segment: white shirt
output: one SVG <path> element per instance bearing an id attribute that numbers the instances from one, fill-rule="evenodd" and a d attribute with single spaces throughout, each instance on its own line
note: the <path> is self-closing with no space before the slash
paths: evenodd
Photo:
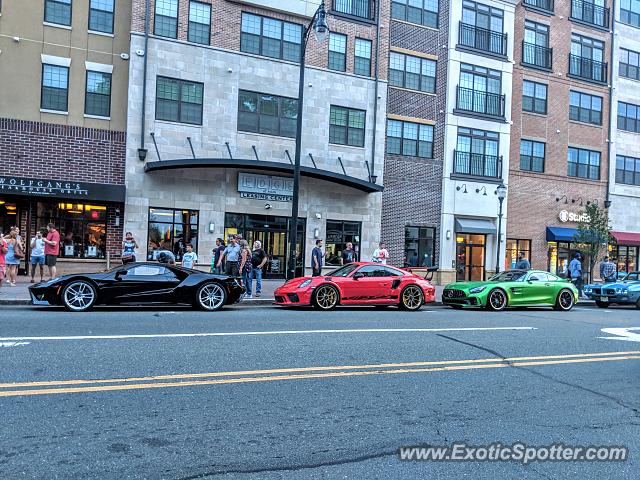
<path id="1" fill-rule="evenodd" d="M 44 252 L 44 243 L 43 239 L 38 239 L 34 236 L 31 241 L 34 245 L 31 251 L 31 256 L 34 257 L 41 257 L 45 255 Z"/>
<path id="2" fill-rule="evenodd" d="M 183 255 L 182 262 L 182 266 L 186 268 L 193 268 L 194 262 L 197 262 L 197 254 L 194 252 L 185 252 Z"/>
<path id="3" fill-rule="evenodd" d="M 387 259 L 389 258 L 389 254 L 387 250 L 383 248 L 384 249 L 376 248 L 373 253 L 373 257 L 372 261 L 375 262 L 385 264 L 387 263 Z"/>

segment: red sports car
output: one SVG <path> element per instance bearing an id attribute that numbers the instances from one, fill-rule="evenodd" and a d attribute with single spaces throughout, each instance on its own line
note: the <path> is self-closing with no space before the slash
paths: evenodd
<path id="1" fill-rule="evenodd" d="M 379 306 L 396 305 L 405 310 L 418 310 L 423 304 L 435 301 L 435 287 L 427 280 L 413 273 L 380 263 L 358 262 L 345 265 L 323 276 L 294 278 L 275 290 L 275 305 L 294 306 L 306 306 L 310 305 L 323 310 L 329 310 L 338 305 L 366 305 Z"/>

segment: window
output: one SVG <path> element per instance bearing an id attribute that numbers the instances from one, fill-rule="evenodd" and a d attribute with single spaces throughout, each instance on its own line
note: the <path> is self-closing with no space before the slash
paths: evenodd
<path id="1" fill-rule="evenodd" d="M 329 143 L 360 147 L 364 147 L 365 131 L 365 123 L 366 111 L 331 105 L 330 110 L 330 118 Z"/>
<path id="2" fill-rule="evenodd" d="M 518 260 L 518 255 L 521 251 L 525 254 L 525 258 L 531 260 L 531 240 L 515 239 L 506 239 L 506 251 L 505 264 L 502 270 L 509 270 L 514 269 Z"/>
<path id="3" fill-rule="evenodd" d="M 606 82 L 607 65 L 604 62 L 604 42 L 576 34 L 572 34 L 571 39 L 571 49 L 569 71 L 570 74 L 578 77 L 599 82 Z"/>
<path id="4" fill-rule="evenodd" d="M 334 0 L 333 5 L 333 11 L 371 20 L 375 18 L 374 2 L 369 0 Z"/>
<path id="5" fill-rule="evenodd" d="M 454 173 L 467 175 L 498 178 L 501 177 L 502 171 L 501 160 L 498 155 L 499 149 L 499 133 L 481 130 L 459 127 L 458 133 L 456 149 L 454 153 L 455 160 L 454 165 Z"/>
<path id="6" fill-rule="evenodd" d="M 155 260 L 155 251 L 161 249 L 165 249 L 173 252 L 176 257 L 176 261 L 181 261 L 182 255 L 186 248 L 186 244 L 192 244 L 195 252 L 197 253 L 198 231 L 198 222 L 199 212 L 195 210 L 167 209 L 151 207 L 149 211 L 148 236 L 148 247 L 147 260 Z"/>
<path id="7" fill-rule="evenodd" d="M 435 228 L 429 227 L 405 226 L 404 265 L 410 267 L 430 267 L 434 265 L 435 253 Z"/>
<path id="8" fill-rule="evenodd" d="M 520 149 L 520 169 L 524 171 L 540 172 L 544 172 L 545 148 L 545 143 L 522 139 Z"/>
<path id="9" fill-rule="evenodd" d="M 640 27 L 640 0 L 621 0 L 620 9 L 620 21 L 633 26 Z"/>
<path id="10" fill-rule="evenodd" d="M 45 0 L 45 10 L 44 21 L 50 23 L 61 25 L 70 26 L 71 24 L 71 11 L 72 5 L 71 0 Z"/>
<path id="11" fill-rule="evenodd" d="M 110 116 L 111 75 L 106 73 L 87 71 L 86 83 L 85 106 L 85 114 L 106 117 Z"/>
<path id="12" fill-rule="evenodd" d="M 523 80 L 523 96 L 522 103 L 523 111 L 543 114 L 547 114 L 547 85 L 526 80 Z"/>
<path id="13" fill-rule="evenodd" d="M 298 100 L 284 97 L 240 90 L 238 97 L 238 130 L 243 131 L 295 138 L 298 107 Z"/>
<path id="14" fill-rule="evenodd" d="M 189 42 L 197 43 L 206 45 L 210 44 L 211 5 L 191 0 L 189 6 L 189 16 L 188 39 Z"/>
<path id="15" fill-rule="evenodd" d="M 281 21 L 248 13 L 242 13 L 241 36 L 241 51 L 264 56 L 296 62 L 300 62 L 301 52 L 302 29 L 301 25 Z"/>
<path id="16" fill-rule="evenodd" d="M 365 265 L 359 269 L 356 273 L 362 274 L 365 277 L 371 278 L 388 277 L 394 277 L 403 276 L 404 272 L 401 271 L 394 268 L 383 265 Z"/>
<path id="17" fill-rule="evenodd" d="M 571 18 L 583 22 L 601 27 L 608 28 L 609 24 L 609 9 L 605 7 L 605 0 L 571 0 Z"/>
<path id="18" fill-rule="evenodd" d="M 194 82 L 163 77 L 158 76 L 157 80 L 156 103 L 156 119 L 184 123 L 202 125 L 203 88 L 203 84 Z"/>
<path id="19" fill-rule="evenodd" d="M 501 72 L 474 65 L 465 64 L 461 64 L 460 69 L 460 83 L 457 90 L 457 98 L 456 107 L 460 110 L 495 116 L 504 116 L 504 97 L 501 93 Z"/>
<path id="20" fill-rule="evenodd" d="M 141 276 L 146 277 L 153 277 L 161 275 L 166 275 L 175 276 L 170 270 L 165 267 L 158 265 L 140 265 L 128 269 L 123 277 L 134 277 L 132 276 L 139 277 Z"/>
<path id="21" fill-rule="evenodd" d="M 354 72 L 356 75 L 371 76 L 371 50 L 372 42 L 365 39 L 355 38 L 354 65 Z"/>
<path id="22" fill-rule="evenodd" d="M 425 158 L 433 158 L 433 136 L 434 126 L 395 120 L 387 120 L 387 153 L 392 154 L 410 156 L 415 156 Z"/>
<path id="23" fill-rule="evenodd" d="M 393 52 L 390 53 L 390 61 L 389 84 L 393 86 L 433 93 L 435 93 L 436 61 Z"/>
<path id="24" fill-rule="evenodd" d="M 549 48 L 549 26 L 526 20 L 525 21 L 525 30 L 523 43 L 522 62 L 528 65 L 533 65 L 541 68 L 548 69 L 552 69 L 552 49 Z"/>
<path id="25" fill-rule="evenodd" d="M 341 265 L 342 254 L 346 248 L 346 243 L 352 243 L 355 254 L 354 261 L 360 260 L 360 246 L 361 222 L 347 222 L 332 220 L 327 220 L 326 225 L 326 239 L 327 265 Z"/>
<path id="26" fill-rule="evenodd" d="M 59 256 L 70 258 L 106 258 L 106 239 L 107 207 L 103 205 L 93 205 L 70 203 L 63 202 L 59 203 L 37 202 L 37 229 L 41 231 L 46 229 L 48 222 L 54 223 L 60 233 L 61 241 Z"/>
<path id="27" fill-rule="evenodd" d="M 178 16 L 178 0 L 156 0 L 155 6 L 154 25 L 154 34 L 160 36 L 172 38 L 177 38 Z"/>
<path id="28" fill-rule="evenodd" d="M 633 51 L 621 48 L 620 51 L 620 55 L 619 74 L 620 76 L 636 80 L 640 80 L 640 52 Z"/>
<path id="29" fill-rule="evenodd" d="M 615 179 L 616 183 L 640 186 L 640 158 L 636 158 L 617 155 L 616 160 L 616 173 Z"/>
<path id="30" fill-rule="evenodd" d="M 544 10 L 552 13 L 554 9 L 554 5 L 553 0 L 524 0 L 524 5 Z"/>
<path id="31" fill-rule="evenodd" d="M 405 21 L 434 28 L 438 28 L 438 10 L 439 12 L 438 0 L 393 0 L 391 14 L 393 19 Z"/>
<path id="32" fill-rule="evenodd" d="M 600 160 L 601 152 L 593 151 L 571 147 L 569 147 L 568 154 L 568 176 L 582 178 L 597 180 L 600 178 Z"/>
<path id="33" fill-rule="evenodd" d="M 67 67 L 45 64 L 43 64 L 41 99 L 41 109 L 67 112 L 68 108 L 68 82 L 69 68 Z"/>
<path id="34" fill-rule="evenodd" d="M 602 124 L 602 97 L 595 96 L 580 92 L 574 91 L 570 91 L 570 120 L 600 125 Z"/>
<path id="35" fill-rule="evenodd" d="M 460 22 L 459 41 L 460 45 L 487 52 L 500 55 L 506 55 L 506 34 L 503 34 L 504 13 L 503 10 L 467 0 L 463 0 L 462 22 Z"/>
<path id="36" fill-rule="evenodd" d="M 640 133 L 640 106 L 623 102 L 618 102 L 617 128 L 623 130 L 638 133 Z"/>
<path id="37" fill-rule="evenodd" d="M 89 30 L 94 31 L 112 34 L 114 31 L 114 4 L 115 0 L 90 0 L 89 23 Z"/>
<path id="38" fill-rule="evenodd" d="M 347 36 L 340 34 L 331 32 L 329 39 L 329 49 L 328 68 L 333 70 L 344 71 L 346 70 L 346 52 Z"/>

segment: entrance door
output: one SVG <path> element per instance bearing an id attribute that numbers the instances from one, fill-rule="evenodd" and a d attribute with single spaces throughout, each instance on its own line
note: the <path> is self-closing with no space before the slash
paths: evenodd
<path id="1" fill-rule="evenodd" d="M 246 238 L 250 244 L 250 248 L 253 248 L 253 242 L 260 241 L 268 259 L 263 270 L 263 278 L 283 278 L 286 272 L 286 265 L 285 261 L 286 255 L 286 231 L 279 231 L 259 229 L 246 230 Z"/>
<path id="2" fill-rule="evenodd" d="M 486 236 L 482 234 L 470 234 L 458 233 L 456 236 L 456 281 L 480 281 L 484 280 L 485 263 L 485 242 Z"/>

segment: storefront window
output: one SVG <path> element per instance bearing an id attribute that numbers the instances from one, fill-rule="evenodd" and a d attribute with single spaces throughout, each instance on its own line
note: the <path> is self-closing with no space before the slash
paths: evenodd
<path id="1" fill-rule="evenodd" d="M 51 203 L 37 202 L 37 230 L 42 231 L 46 236 L 46 228 L 48 223 L 53 223 L 59 232 L 61 239 L 60 252 L 59 256 L 63 258 L 97 258 L 101 259 L 106 257 L 106 224 L 107 220 L 106 205 L 91 205 L 62 202 L 58 203 Z"/>
<path id="2" fill-rule="evenodd" d="M 505 270 L 514 269 L 518 260 L 518 256 L 519 252 L 523 252 L 525 254 L 525 258 L 531 261 L 531 240 L 513 239 L 507 239 L 506 244 L 506 254 L 504 268 Z"/>
<path id="3" fill-rule="evenodd" d="M 638 263 L 639 247 L 633 246 L 623 246 L 613 245 L 610 254 L 613 262 L 617 264 L 617 268 L 619 275 L 638 270 Z"/>
<path id="4" fill-rule="evenodd" d="M 485 272 L 485 250 L 486 236 L 482 234 L 476 234 L 456 233 L 456 281 L 480 281 L 484 280 Z"/>
<path id="5" fill-rule="evenodd" d="M 148 250 L 147 259 L 151 260 L 155 259 L 155 251 L 161 249 L 166 249 L 172 251 L 176 257 L 177 262 L 182 259 L 182 255 L 186 248 L 186 244 L 191 243 L 195 252 L 197 252 L 198 232 L 198 211 L 194 210 L 149 208 L 149 215 L 148 238 Z"/>
<path id="6" fill-rule="evenodd" d="M 435 228 L 429 227 L 419 227 L 407 226 L 405 229 L 405 245 L 404 258 L 405 266 L 412 267 L 430 267 L 434 265 L 435 251 Z"/>
<path id="7" fill-rule="evenodd" d="M 327 256 L 326 265 L 341 265 L 342 253 L 345 249 L 348 242 L 352 243 L 355 251 L 355 256 L 356 260 L 360 260 L 360 246 L 361 222 L 346 222 L 331 220 L 327 220 L 326 242 L 325 240 Z"/>

